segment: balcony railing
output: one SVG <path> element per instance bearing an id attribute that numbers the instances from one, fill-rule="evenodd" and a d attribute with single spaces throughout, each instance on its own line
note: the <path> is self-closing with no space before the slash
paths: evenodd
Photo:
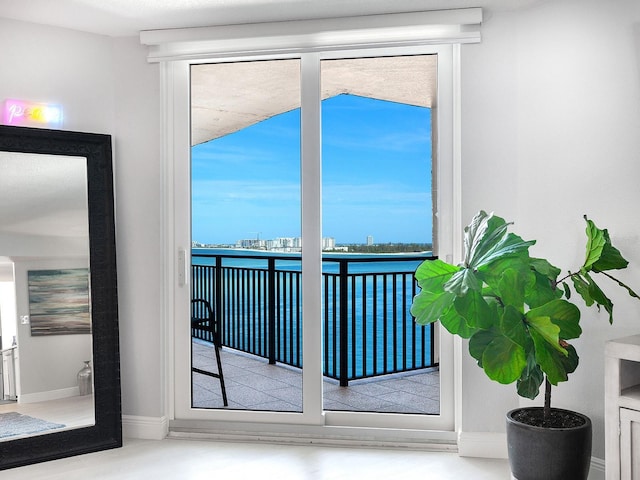
<path id="1" fill-rule="evenodd" d="M 418 326 L 410 313 L 411 302 L 418 289 L 413 273 L 422 260 L 435 258 L 428 255 L 353 255 L 336 254 L 323 256 L 323 375 L 339 380 L 344 387 L 351 380 L 436 366 L 437 360 L 434 348 L 434 326 Z M 207 299 L 212 305 L 216 318 L 220 318 L 222 345 L 265 358 L 272 364 L 281 363 L 302 368 L 302 308 L 300 255 L 247 252 L 236 250 L 223 254 L 192 253 L 192 297 Z M 192 336 L 210 342 L 205 331 L 193 328 Z"/>

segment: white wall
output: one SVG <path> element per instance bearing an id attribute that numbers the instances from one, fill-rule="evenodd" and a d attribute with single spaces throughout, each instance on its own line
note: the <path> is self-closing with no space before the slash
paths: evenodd
<path id="1" fill-rule="evenodd" d="M 116 124 L 114 132 L 116 143 L 116 215 L 118 270 L 123 411 L 124 415 L 158 417 L 165 415 L 164 404 L 161 332 L 160 249 L 160 172 L 159 67 L 146 62 L 146 49 L 141 46 L 138 38 L 123 38 L 113 41 L 114 54 L 117 59 L 114 69 L 116 76 Z"/>
<path id="2" fill-rule="evenodd" d="M 580 263 L 584 250 L 582 213 L 587 213 L 602 227 L 609 227 L 614 241 L 634 265 L 640 266 L 639 234 L 635 215 L 640 193 L 636 185 L 640 172 L 640 83 L 639 79 L 640 13 L 636 0 L 558 0 L 520 11 L 497 13 L 486 10 L 482 44 L 463 46 L 463 219 L 468 220 L 480 207 L 516 221 L 516 230 L 525 237 L 539 239 L 532 251 L 564 268 Z M 0 80 L 0 96 L 59 102 L 66 107 L 67 128 L 110 133 L 115 136 L 119 287 L 123 394 L 123 414 L 153 417 L 163 415 L 160 330 L 159 243 L 159 78 L 157 66 L 145 64 L 145 52 L 135 39 L 111 39 L 0 20 L 0 43 L 13 47 L 0 50 L 1 65 L 13 65 Z M 603 458 L 603 341 L 640 331 L 640 304 L 616 295 L 616 325 L 609 327 L 605 317 L 594 312 L 584 313 L 585 338 L 576 343 L 582 364 L 569 382 L 554 390 L 554 404 L 583 411 L 594 419 L 594 455 Z M 510 388 L 491 383 L 465 354 L 463 373 L 463 430 L 471 432 L 504 432 L 504 411 L 521 403 Z M 640 267 L 623 273 L 622 277 L 640 288 Z"/>
<path id="3" fill-rule="evenodd" d="M 74 255 L 81 251 L 84 254 L 89 251 L 88 236 L 78 237 L 68 237 L 40 235 L 28 235 L 4 233 L 0 233 L 0 249 L 3 253 L 3 256 L 12 257 L 20 257 L 33 255 L 37 251 L 37 256 L 58 255 Z"/>
<path id="4" fill-rule="evenodd" d="M 564 270 L 579 267 L 585 255 L 584 213 L 602 228 L 608 228 L 613 240 L 633 266 L 619 276 L 640 290 L 640 235 L 635 207 L 640 203 L 640 33 L 640 3 L 634 0 L 591 1 L 568 0 L 550 2 L 519 12 L 487 14 L 482 29 L 483 43 L 463 47 L 463 216 L 467 221 L 481 207 L 516 222 L 514 229 L 525 238 L 538 240 L 531 253 L 547 258 Z M 604 313 L 583 309 L 583 338 L 575 342 L 581 361 L 578 371 L 554 391 L 552 401 L 557 407 L 567 407 L 588 414 L 594 422 L 594 456 L 604 459 L 603 410 L 603 349 L 605 340 L 640 332 L 640 303 L 623 294 L 614 294 L 616 324 L 611 328 Z M 467 357 L 464 375 L 464 430 L 473 431 L 503 430 L 501 412 L 518 404 L 510 389 L 490 383 Z M 494 407 L 485 412 L 487 403 Z"/>
<path id="5" fill-rule="evenodd" d="M 5 46 L 0 51 L 0 57 L 3 74 L 0 83 L 0 99 L 13 98 L 63 105 L 64 110 L 64 129 L 101 133 L 113 133 L 114 111 L 113 95 L 115 84 L 113 69 L 112 41 L 108 38 L 33 24 L 0 19 L 0 43 Z"/>

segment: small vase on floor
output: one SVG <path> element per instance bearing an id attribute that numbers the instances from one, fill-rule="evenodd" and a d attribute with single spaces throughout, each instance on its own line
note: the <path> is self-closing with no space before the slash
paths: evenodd
<path id="1" fill-rule="evenodd" d="M 77 379 L 79 390 L 81 396 L 87 395 L 92 393 L 92 370 L 90 365 L 90 361 L 84 361 L 84 367 L 77 373 Z"/>

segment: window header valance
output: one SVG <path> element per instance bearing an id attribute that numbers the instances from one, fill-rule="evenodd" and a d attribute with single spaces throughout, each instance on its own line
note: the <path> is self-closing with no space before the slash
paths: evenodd
<path id="1" fill-rule="evenodd" d="M 476 43 L 480 41 L 481 8 L 430 11 L 323 19 L 176 29 L 144 31 L 140 34 L 141 43 L 149 47 L 148 61 L 153 62 L 177 60 L 193 60 L 214 56 L 222 57 L 273 54 L 280 54 L 332 50 L 453 43 Z"/>

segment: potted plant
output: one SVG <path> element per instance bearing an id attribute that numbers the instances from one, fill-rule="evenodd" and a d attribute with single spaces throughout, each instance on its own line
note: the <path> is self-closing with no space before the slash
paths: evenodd
<path id="1" fill-rule="evenodd" d="M 480 211 L 464 231 L 465 256 L 462 265 L 455 266 L 438 259 L 423 262 L 416 270 L 415 275 L 421 290 L 413 300 L 411 312 L 419 324 L 428 324 L 438 320 L 449 332 L 469 340 L 469 352 L 490 379 L 503 384 L 516 383 L 518 395 L 531 399 L 537 398 L 541 385 L 545 385 L 544 407 L 520 408 L 507 413 L 507 437 L 512 474 L 519 480 L 538 479 L 587 479 L 591 453 L 591 423 L 587 417 L 576 412 L 551 408 L 551 386 L 567 380 L 578 364 L 578 353 L 569 342 L 581 336 L 580 309 L 570 301 L 573 289 L 586 305 L 604 309 L 608 313 L 609 323 L 613 323 L 613 304 L 594 279 L 599 275 L 612 280 L 634 297 L 639 298 L 633 290 L 610 274 L 611 270 L 627 268 L 628 263 L 611 243 L 607 230 L 601 230 L 585 216 L 587 240 L 585 261 L 579 269 L 561 276 L 561 270 L 544 259 L 530 257 L 528 248 L 535 244 L 507 231 L 510 224 L 500 217 Z"/>

